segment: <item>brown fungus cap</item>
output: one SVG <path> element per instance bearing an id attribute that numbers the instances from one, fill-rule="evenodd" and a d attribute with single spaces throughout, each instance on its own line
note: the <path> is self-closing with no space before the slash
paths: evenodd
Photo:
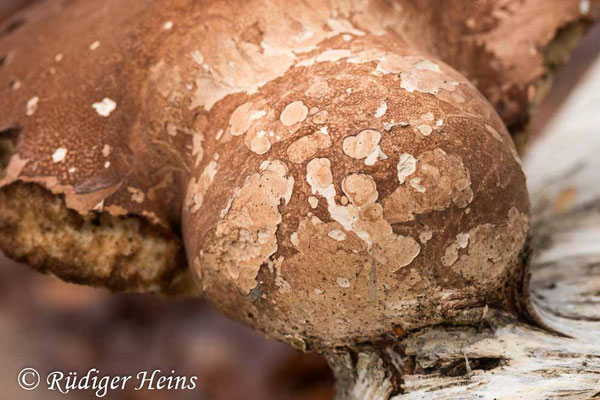
<path id="1" fill-rule="evenodd" d="M 492 108 L 464 78 L 442 63 L 401 45 L 390 46 L 365 34 L 341 50 L 342 41 L 317 50 L 309 61 L 260 88 L 255 94 L 231 99 L 233 112 L 214 129 L 224 129 L 214 157 L 189 185 L 183 220 L 188 249 L 206 296 L 226 313 L 300 347 L 323 347 L 380 339 L 399 325 L 405 329 L 469 318 L 469 313 L 480 315 L 486 303 L 511 310 L 522 270 L 520 255 L 527 235 L 529 210 L 524 176 L 510 137 Z"/>
<path id="2" fill-rule="evenodd" d="M 528 205 L 524 179 L 513 144 L 497 112 L 464 76 L 469 77 L 512 127 L 526 120 L 526 109 L 545 74 L 544 51 L 559 29 L 599 14 L 598 1 L 591 1 L 585 10 L 576 1 L 470 2 L 370 2 L 263 0 L 226 2 L 218 1 L 66 1 L 45 1 L 13 17 L 23 22 L 14 30 L 0 30 L 0 141 L 3 151 L 3 176 L 0 185 L 0 245 L 6 253 L 66 279 L 128 291 L 189 291 L 186 264 L 190 265 L 207 297 L 226 313 L 303 349 L 379 339 L 399 325 L 405 329 L 464 319 L 487 304 L 512 310 L 523 270 L 519 258 L 528 228 Z"/>

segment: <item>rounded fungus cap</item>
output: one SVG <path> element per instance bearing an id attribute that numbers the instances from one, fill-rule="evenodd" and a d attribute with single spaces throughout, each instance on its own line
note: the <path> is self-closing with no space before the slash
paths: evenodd
<path id="1" fill-rule="evenodd" d="M 529 208 L 524 176 L 512 140 L 495 112 L 471 84 L 445 64 L 407 48 L 401 50 L 391 49 L 365 38 L 350 51 L 321 50 L 313 63 L 297 68 L 260 88 L 257 93 L 231 101 L 231 115 L 220 126 L 224 131 L 217 156 L 188 187 L 184 230 L 190 256 L 206 297 L 227 314 L 299 348 L 320 348 L 380 340 L 400 326 L 403 330 L 479 317 L 485 304 L 512 310 L 524 270 L 520 257 L 527 237 Z M 200 192 L 203 205 L 195 208 Z"/>

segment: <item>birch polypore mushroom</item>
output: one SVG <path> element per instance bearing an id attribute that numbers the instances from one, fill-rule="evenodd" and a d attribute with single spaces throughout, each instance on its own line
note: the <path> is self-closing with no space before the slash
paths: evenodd
<path id="1" fill-rule="evenodd" d="M 523 272 L 520 256 L 527 236 L 528 204 L 524 178 L 511 139 L 491 107 L 463 77 L 442 63 L 396 41 L 394 48 L 364 37 L 354 39 L 351 49 L 338 49 L 343 39 L 315 54 L 311 60 L 258 89 L 256 93 L 232 101 L 230 118 L 212 128 L 225 130 L 213 156 L 189 183 L 183 214 L 189 253 L 206 297 L 227 314 L 302 348 L 318 349 L 380 339 L 398 329 L 410 330 L 429 325 L 478 317 L 486 304 L 513 311 Z"/>
<path id="2" fill-rule="evenodd" d="M 544 51 L 561 25 L 584 24 L 597 8 L 582 10 L 570 1 L 526 1 L 505 9 L 494 4 L 449 5 L 444 2 L 322 2 L 266 1 L 122 1 L 108 0 L 99 7 L 93 0 L 40 5 L 23 13 L 24 26 L 0 39 L 1 54 L 11 54 L 10 63 L 3 61 L 0 124 L 7 154 L 0 192 L 0 244 L 5 253 L 65 279 L 127 291 L 200 292 L 226 314 L 302 350 L 322 350 L 376 342 L 405 332 L 443 323 L 472 323 L 489 307 L 514 313 L 522 299 L 529 207 L 523 172 L 512 139 L 493 106 L 515 130 L 522 129 L 548 71 L 544 67 Z M 514 40 L 513 33 L 520 20 L 506 17 L 509 13 L 527 16 L 529 33 Z M 474 79 L 488 100 L 461 72 Z"/>

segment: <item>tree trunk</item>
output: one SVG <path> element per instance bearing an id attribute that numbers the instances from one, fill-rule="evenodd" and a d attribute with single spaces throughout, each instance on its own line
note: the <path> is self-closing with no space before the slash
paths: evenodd
<path id="1" fill-rule="evenodd" d="M 437 326 L 417 331 L 378 347 L 366 347 L 355 355 L 342 351 L 326 355 L 338 380 L 338 398 L 363 400 L 454 399 L 587 399 L 600 398 L 600 115 L 600 60 L 598 60 L 549 126 L 546 134 L 531 146 L 524 159 L 524 166 L 528 179 L 533 211 L 531 276 L 527 306 L 533 322 L 486 307 L 477 326 Z"/>

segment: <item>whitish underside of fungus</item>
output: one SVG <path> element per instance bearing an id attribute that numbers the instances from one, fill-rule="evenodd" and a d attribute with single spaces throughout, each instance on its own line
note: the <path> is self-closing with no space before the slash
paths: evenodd
<path id="1" fill-rule="evenodd" d="M 288 0 L 216 1 L 105 1 L 99 14 L 96 1 L 43 2 L 22 12 L 23 26 L 0 37 L 0 121 L 2 145 L 2 172 L 0 184 L 0 246 L 8 255 L 68 280 L 126 291 L 203 294 L 225 313 L 303 350 L 377 341 L 401 327 L 404 331 L 446 322 L 462 322 L 486 305 L 514 312 L 525 272 L 522 260 L 529 224 L 529 206 L 523 171 L 506 125 L 518 131 L 527 122 L 527 106 L 535 101 L 545 76 L 544 52 L 557 29 L 570 24 L 584 25 L 600 12 L 595 4 L 583 12 L 574 1 L 527 0 L 504 7 L 495 3 L 426 1 L 302 2 Z"/>

